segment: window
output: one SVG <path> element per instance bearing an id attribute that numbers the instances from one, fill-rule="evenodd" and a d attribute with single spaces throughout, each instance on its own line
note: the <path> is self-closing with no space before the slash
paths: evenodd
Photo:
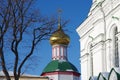
<path id="1" fill-rule="evenodd" d="M 115 67 L 119 67 L 119 59 L 118 46 L 118 37 L 116 36 L 118 32 L 117 27 L 115 27 L 114 31 L 114 35 L 115 43 L 114 41 L 115 47 Z"/>

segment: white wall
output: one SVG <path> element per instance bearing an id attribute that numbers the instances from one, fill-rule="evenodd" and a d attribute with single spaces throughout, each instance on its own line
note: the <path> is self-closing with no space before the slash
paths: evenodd
<path id="1" fill-rule="evenodd" d="M 116 36 L 118 37 L 119 51 L 120 53 L 120 13 L 120 0 L 106 0 L 102 5 L 102 7 L 99 6 L 95 7 L 95 2 L 91 8 L 91 12 L 90 10 L 88 18 L 77 28 L 77 31 L 80 37 L 80 43 L 81 49 L 80 53 L 81 67 L 81 76 L 82 80 L 88 80 L 90 75 L 90 69 L 91 69 L 89 65 L 90 65 L 89 54 L 91 53 L 89 49 L 89 45 L 92 44 L 92 48 L 91 49 L 93 56 L 93 72 L 94 76 L 99 76 L 97 75 L 101 72 L 110 71 L 111 68 L 114 67 L 114 58 L 113 53 L 114 55 L 113 45 L 114 45 L 113 41 L 114 41 L 113 37 L 110 37 L 113 35 L 111 31 L 112 31 L 112 27 L 116 26 L 118 29 L 118 34 Z M 98 2 L 102 0 L 97 0 Z M 93 0 L 94 3 L 95 0 Z"/>

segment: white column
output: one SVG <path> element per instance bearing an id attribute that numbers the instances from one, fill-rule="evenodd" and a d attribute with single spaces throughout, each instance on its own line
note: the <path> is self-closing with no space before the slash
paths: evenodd
<path id="1" fill-rule="evenodd" d="M 66 45 L 53 45 L 52 48 L 52 59 L 54 60 L 58 60 L 62 59 L 63 60 L 67 60 L 67 49 Z"/>
<path id="2" fill-rule="evenodd" d="M 61 47 L 60 51 L 61 49 L 61 59 L 63 59 L 64 55 L 63 49 L 65 48 Z"/>
<path id="3" fill-rule="evenodd" d="M 56 56 L 56 48 L 54 47 L 52 47 L 52 59 L 55 60 Z"/>
<path id="4" fill-rule="evenodd" d="M 111 50 L 110 52 L 111 48 L 111 44 L 110 46 L 111 40 L 112 39 L 107 39 L 106 44 L 106 59 L 107 67 L 107 71 L 110 71 L 111 69 Z"/>
<path id="5" fill-rule="evenodd" d="M 57 45 L 56 49 L 57 47 L 57 59 L 59 59 L 59 47 Z"/>

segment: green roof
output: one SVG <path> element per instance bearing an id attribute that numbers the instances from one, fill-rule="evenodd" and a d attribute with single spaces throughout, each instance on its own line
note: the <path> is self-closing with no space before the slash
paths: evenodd
<path id="1" fill-rule="evenodd" d="M 107 80 L 103 75 L 102 73 L 99 73 L 97 80 L 101 80 L 100 78 L 101 76 L 103 80 Z"/>
<path id="2" fill-rule="evenodd" d="M 52 61 L 47 65 L 43 71 L 43 73 L 49 72 L 60 71 L 69 71 L 78 72 L 78 71 L 74 65 L 67 61 L 55 60 Z"/>
<path id="3" fill-rule="evenodd" d="M 118 68 L 112 68 L 108 77 L 108 80 L 109 80 L 111 75 L 113 74 L 110 74 L 114 71 L 116 74 L 118 80 L 120 80 L 120 73 L 116 71 L 118 70 L 116 69 L 120 69 Z"/>

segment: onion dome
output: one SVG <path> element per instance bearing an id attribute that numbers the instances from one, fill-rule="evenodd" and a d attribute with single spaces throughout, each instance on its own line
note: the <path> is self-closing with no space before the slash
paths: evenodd
<path id="1" fill-rule="evenodd" d="M 68 35 L 66 34 L 65 34 L 60 25 L 59 25 L 57 30 L 51 35 L 50 40 L 51 45 L 61 44 L 66 45 L 68 45 L 70 41 L 70 39 Z"/>
<path id="2" fill-rule="evenodd" d="M 70 71 L 74 72 L 78 72 L 77 68 L 72 64 L 70 62 L 66 61 L 56 60 L 51 61 L 48 65 L 47 65 L 43 71 L 43 73 L 53 72 L 58 71 L 64 71 L 62 72 L 67 71 L 69 72 Z"/>

